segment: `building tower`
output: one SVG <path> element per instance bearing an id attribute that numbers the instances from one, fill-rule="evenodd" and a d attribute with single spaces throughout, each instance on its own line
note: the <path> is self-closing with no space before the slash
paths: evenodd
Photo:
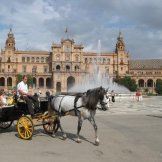
<path id="1" fill-rule="evenodd" d="M 121 32 L 119 32 L 119 37 L 118 35 L 117 40 L 115 52 L 117 54 L 116 69 L 117 70 L 116 73 L 116 77 L 120 77 L 119 76 L 121 77 L 128 73 L 128 61 L 129 63 L 128 58 L 129 58 L 128 53 L 126 50 L 124 40 Z"/>

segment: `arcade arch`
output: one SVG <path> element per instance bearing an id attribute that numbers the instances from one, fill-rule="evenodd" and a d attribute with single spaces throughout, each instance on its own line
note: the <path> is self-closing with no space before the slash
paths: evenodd
<path id="1" fill-rule="evenodd" d="M 75 85 L 75 78 L 72 76 L 71 76 L 67 78 L 67 91 Z"/>

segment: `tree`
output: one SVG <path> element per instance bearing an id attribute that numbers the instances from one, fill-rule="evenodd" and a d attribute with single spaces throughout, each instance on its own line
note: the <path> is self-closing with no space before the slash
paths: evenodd
<path id="1" fill-rule="evenodd" d="M 136 91 L 137 89 L 137 85 L 134 79 L 130 79 L 132 78 L 128 76 L 123 77 L 125 78 L 121 78 L 115 79 L 115 83 L 116 81 L 117 83 L 126 87 L 131 91 Z"/>
<path id="2" fill-rule="evenodd" d="M 161 79 L 157 79 L 156 84 L 155 90 L 157 94 L 162 94 L 162 80 Z"/>
<path id="3" fill-rule="evenodd" d="M 22 82 L 22 77 L 24 77 L 20 74 L 17 74 L 16 79 L 16 86 L 21 80 Z"/>
<path id="4" fill-rule="evenodd" d="M 27 75 L 28 81 L 27 82 L 28 86 L 33 86 L 33 76 L 29 74 Z"/>

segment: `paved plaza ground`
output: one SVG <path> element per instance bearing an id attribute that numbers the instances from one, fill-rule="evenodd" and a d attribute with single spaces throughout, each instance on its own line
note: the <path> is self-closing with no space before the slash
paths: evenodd
<path id="1" fill-rule="evenodd" d="M 98 132 L 100 140 L 100 146 L 94 146 L 94 133 L 93 129 L 88 121 L 84 121 L 81 133 L 82 144 L 76 143 L 77 118 L 68 116 L 62 118 L 62 124 L 64 129 L 67 133 L 67 138 L 65 141 L 61 139 L 59 131 L 57 138 L 53 138 L 45 134 L 42 127 L 37 127 L 34 133 L 32 140 L 23 140 L 18 137 L 16 126 L 16 120 L 12 127 L 7 130 L 0 130 L 0 162 L 10 162 L 8 161 L 16 162 L 56 162 L 54 161 L 63 162 L 91 162 L 89 161 L 98 162 L 162 162 L 162 97 L 151 97 L 143 98 L 143 101 L 139 102 L 130 97 L 126 99 L 122 98 L 114 103 L 110 103 L 110 111 L 97 111 L 96 120 L 98 127 Z"/>

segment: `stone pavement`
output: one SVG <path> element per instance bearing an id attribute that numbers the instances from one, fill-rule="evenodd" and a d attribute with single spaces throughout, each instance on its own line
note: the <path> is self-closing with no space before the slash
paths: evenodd
<path id="1" fill-rule="evenodd" d="M 69 116 L 63 117 L 61 118 L 62 125 L 67 134 L 67 138 L 64 142 L 61 138 L 59 130 L 55 139 L 44 133 L 43 127 L 36 127 L 34 133 L 32 140 L 23 140 L 18 137 L 16 126 L 16 121 L 12 127 L 6 130 L 0 130 L 0 162 L 10 162 L 8 161 L 16 162 L 56 162 L 54 161 L 63 162 L 87 162 L 91 161 L 96 162 L 162 162 L 162 118 L 161 107 L 162 97 L 152 97 L 150 98 L 144 98 L 144 100 L 140 102 L 124 99 L 110 104 L 110 111 L 97 111 L 96 118 L 96 122 L 98 126 L 98 133 L 100 140 L 100 146 L 94 146 L 94 130 L 88 121 L 84 121 L 80 136 L 81 134 L 82 143 L 76 143 L 77 118 Z"/>
<path id="2" fill-rule="evenodd" d="M 109 110 L 105 112 L 101 111 L 97 111 L 98 114 L 141 114 L 152 113 L 150 114 L 157 113 L 162 113 L 162 96 L 145 96 L 142 101 L 136 101 L 135 98 L 131 97 L 116 98 L 116 102 L 112 103 L 113 102 L 110 102 L 110 106 Z"/>

